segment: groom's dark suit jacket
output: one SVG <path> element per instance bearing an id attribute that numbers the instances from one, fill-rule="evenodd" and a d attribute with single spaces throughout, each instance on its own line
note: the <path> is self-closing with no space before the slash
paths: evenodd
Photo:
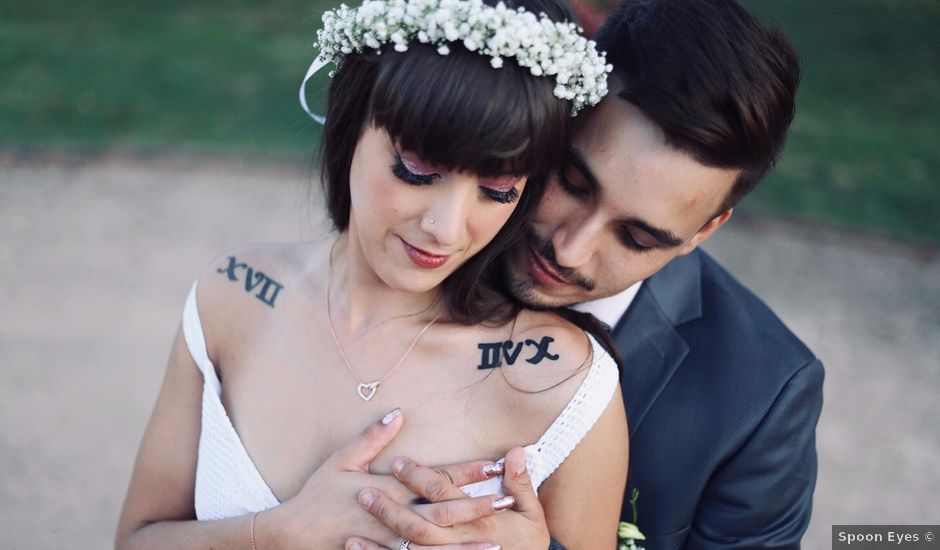
<path id="1" fill-rule="evenodd" d="M 623 357 L 622 389 L 628 416 L 630 447 L 627 499 L 634 488 L 639 489 L 638 526 L 648 538 L 642 545 L 648 550 L 686 548 L 796 548 L 809 521 L 816 476 L 815 429 L 822 405 L 823 367 L 808 348 L 793 335 L 763 302 L 742 286 L 703 251 L 679 257 L 645 282 L 612 333 Z M 629 501 L 624 501 L 623 520 L 633 520 Z"/>

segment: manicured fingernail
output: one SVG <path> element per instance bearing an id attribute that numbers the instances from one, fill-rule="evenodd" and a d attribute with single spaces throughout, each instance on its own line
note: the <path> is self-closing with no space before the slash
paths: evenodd
<path id="1" fill-rule="evenodd" d="M 371 491 L 365 491 L 360 494 L 359 500 L 362 506 L 367 508 L 371 506 L 375 501 L 377 496 L 375 492 Z"/>
<path id="2" fill-rule="evenodd" d="M 400 408 L 395 408 L 387 413 L 382 419 L 381 423 L 386 426 L 390 424 L 397 418 L 402 414 Z"/>
<path id="3" fill-rule="evenodd" d="M 360 543 L 356 542 L 350 545 L 349 550 L 363 550 L 363 547 Z"/>
<path id="4" fill-rule="evenodd" d="M 504 463 L 493 463 L 483 466 L 482 471 L 483 476 L 487 478 L 498 476 L 504 474 Z"/>
<path id="5" fill-rule="evenodd" d="M 520 463 L 520 464 L 516 469 L 516 474 L 521 474 L 525 473 L 526 469 L 526 461 L 524 458 Z"/>
<path id="6" fill-rule="evenodd" d="M 483 548 L 482 550 L 501 550 L 501 546 L 499 545 L 491 545 Z"/>
<path id="7" fill-rule="evenodd" d="M 403 469 L 406 465 L 406 461 L 401 458 L 397 458 L 393 460 L 392 466 L 392 470 L 395 475 L 399 474 Z"/>
<path id="8" fill-rule="evenodd" d="M 514 506 L 515 501 L 514 497 L 508 495 L 498 498 L 492 502 L 492 507 L 494 511 L 500 511 L 508 509 Z"/>

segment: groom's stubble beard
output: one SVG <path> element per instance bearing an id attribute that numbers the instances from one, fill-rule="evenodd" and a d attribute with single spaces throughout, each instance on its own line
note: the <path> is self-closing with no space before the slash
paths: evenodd
<path id="1" fill-rule="evenodd" d="M 514 268 L 509 260 L 502 263 L 502 268 L 500 273 L 501 279 L 500 283 L 510 297 L 527 309 L 538 311 L 544 311 L 552 308 L 552 306 L 540 300 L 534 291 L 535 283 L 530 279 L 526 277 L 517 277 L 514 272 Z"/>
<path id="2" fill-rule="evenodd" d="M 572 305 L 583 300 L 567 300 L 548 301 L 543 298 L 538 289 L 538 284 L 528 272 L 519 256 L 520 251 L 516 249 L 516 254 L 502 262 L 500 271 L 501 283 L 506 292 L 514 299 L 525 307 L 532 310 L 541 311 Z M 551 242 L 539 236 L 533 226 L 529 225 L 526 229 L 526 235 L 519 245 L 524 251 L 524 257 L 528 257 L 530 247 L 559 275 L 571 284 L 576 285 L 590 292 L 596 287 L 596 283 L 576 270 L 563 267 L 557 264 L 554 248 Z"/>

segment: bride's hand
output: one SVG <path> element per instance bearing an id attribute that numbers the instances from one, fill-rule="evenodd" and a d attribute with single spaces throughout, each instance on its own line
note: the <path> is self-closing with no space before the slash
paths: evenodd
<path id="1" fill-rule="evenodd" d="M 355 439 L 334 453 L 311 475 L 297 494 L 280 505 L 258 515 L 256 519 L 255 531 L 258 548 L 341 548 L 346 538 L 355 532 L 369 531 L 371 537 L 380 538 L 390 536 L 390 531 L 362 509 L 357 502 L 357 495 L 364 487 L 381 487 L 391 500 L 405 503 L 414 501 L 415 495 L 390 475 L 375 475 L 368 472 L 369 465 L 375 458 L 396 436 L 402 425 L 401 412 L 396 408 L 380 420 L 370 425 Z"/>
<path id="2" fill-rule="evenodd" d="M 330 456 L 308 479 L 297 495 L 278 506 L 257 516 L 255 526 L 255 536 L 258 548 L 278 548 L 287 550 L 317 548 L 341 548 L 345 540 L 355 533 L 364 535 L 374 540 L 395 539 L 396 535 L 362 508 L 357 501 L 357 496 L 366 488 L 379 488 L 388 500 L 404 505 L 415 502 L 419 496 L 392 476 L 369 473 L 369 465 L 397 435 L 403 422 L 400 410 L 395 409 L 380 420 L 370 425 L 356 438 Z M 484 480 L 483 466 L 493 462 L 481 461 L 441 469 L 451 478 L 462 485 Z"/>
<path id="3" fill-rule="evenodd" d="M 431 469 L 405 459 L 402 467 L 393 467 L 394 476 L 405 486 L 432 503 L 412 506 L 403 505 L 389 494 L 378 488 L 366 489 L 359 494 L 360 504 L 398 535 L 393 538 L 375 538 L 359 533 L 346 541 L 346 550 L 370 550 L 397 549 L 402 538 L 413 542 L 407 547 L 411 550 L 485 550 L 500 547 L 504 550 L 544 550 L 549 547 L 550 537 L 543 510 L 525 467 L 525 454 L 523 449 L 517 447 L 507 452 L 503 482 L 507 495 L 513 498 L 512 509 L 499 513 L 507 503 L 496 496 L 468 498 L 458 486 L 469 483 L 462 477 L 479 469 L 476 465 Z"/>

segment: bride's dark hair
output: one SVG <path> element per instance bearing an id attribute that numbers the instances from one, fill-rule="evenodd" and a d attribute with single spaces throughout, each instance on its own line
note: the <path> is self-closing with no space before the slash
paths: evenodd
<path id="1" fill-rule="evenodd" d="M 328 213 L 337 231 L 348 227 L 350 204 L 349 175 L 353 154 L 362 132 L 369 125 L 384 129 L 394 141 L 433 165 L 486 177 L 507 174 L 529 177 L 514 213 L 491 242 L 452 274 L 443 284 L 446 303 L 453 320 L 464 323 L 505 322 L 519 309 L 496 290 L 499 282 L 496 260 L 524 236 L 526 222 L 543 193 L 547 176 L 560 167 L 565 149 L 570 117 L 570 103 L 554 96 L 555 80 L 551 77 L 536 77 L 509 58 L 501 69 L 492 68 L 489 57 L 465 49 L 461 44 L 451 44 L 449 55 L 440 55 L 434 46 L 413 43 L 401 54 L 388 47 L 379 54 L 373 51 L 345 56 L 331 83 L 328 94 L 326 118 L 321 145 L 321 174 Z M 575 21 L 574 14 L 565 0 L 521 0 L 504 4 L 544 14 L 554 21 Z M 496 0 L 484 0 L 486 4 L 495 5 Z"/>

